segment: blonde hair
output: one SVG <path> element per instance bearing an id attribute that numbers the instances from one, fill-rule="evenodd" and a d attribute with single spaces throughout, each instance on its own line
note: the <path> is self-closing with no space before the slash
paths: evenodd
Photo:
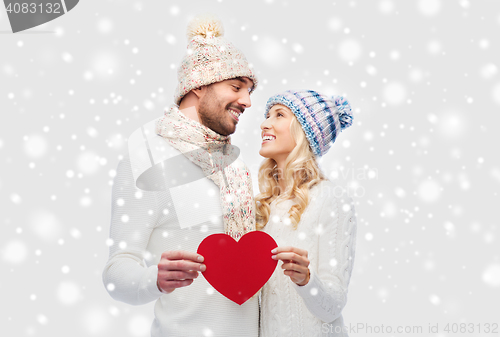
<path id="1" fill-rule="evenodd" d="M 268 222 L 270 213 L 270 203 L 276 199 L 279 202 L 296 197 L 298 200 L 298 204 L 294 204 L 288 212 L 294 229 L 296 229 L 303 213 L 309 202 L 309 189 L 323 180 L 327 180 L 321 171 L 304 132 L 300 124 L 294 114 L 290 126 L 290 131 L 296 145 L 286 159 L 284 169 L 281 175 L 286 184 L 285 190 L 281 194 L 278 182 L 278 170 L 276 160 L 268 158 L 264 160 L 259 169 L 258 180 L 260 192 L 255 198 L 256 206 L 256 226 L 257 230 L 262 230 Z"/>

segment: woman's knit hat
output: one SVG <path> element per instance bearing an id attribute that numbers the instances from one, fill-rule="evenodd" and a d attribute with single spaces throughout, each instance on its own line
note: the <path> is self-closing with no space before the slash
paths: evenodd
<path id="1" fill-rule="evenodd" d="M 344 129 L 352 125 L 353 116 L 351 107 L 347 100 L 341 96 L 336 96 L 330 97 L 311 90 L 301 90 L 297 91 L 289 90 L 282 93 L 272 96 L 267 102 L 265 110 L 265 116 L 274 105 L 279 104 L 286 106 L 294 113 L 301 125 L 305 133 L 313 152 L 317 156 L 323 156 L 335 141 L 339 133 Z"/>
<path id="2" fill-rule="evenodd" d="M 189 43 L 187 53 L 178 69 L 178 85 L 174 97 L 175 104 L 179 104 L 183 96 L 193 89 L 228 79 L 239 77 L 247 77 L 253 81 L 253 85 L 252 93 L 257 85 L 257 79 L 254 73 L 250 67 L 244 55 L 223 37 L 224 31 L 221 20 L 211 15 L 196 16 L 188 25 L 187 34 Z"/>

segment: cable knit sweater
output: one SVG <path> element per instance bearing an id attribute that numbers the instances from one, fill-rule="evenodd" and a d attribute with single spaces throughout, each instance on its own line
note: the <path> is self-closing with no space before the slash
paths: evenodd
<path id="1" fill-rule="evenodd" d="M 356 234 L 356 221 L 352 198 L 344 196 L 336 197 L 334 193 L 339 191 L 331 181 L 323 181 L 310 190 L 310 202 L 303 214 L 296 230 L 290 222 L 285 221 L 288 211 L 295 201 L 290 199 L 279 203 L 272 201 L 269 221 L 263 230 L 274 238 L 279 246 L 293 246 L 307 250 L 310 263 L 310 281 L 305 286 L 299 286 L 292 282 L 288 276 L 284 275 L 281 261 L 270 279 L 263 288 L 261 296 L 261 307 L 260 328 L 262 337 L 299 336 L 309 337 L 316 336 L 347 336 L 346 332 L 342 331 L 343 321 L 341 313 L 347 301 L 347 290 L 353 265 Z"/>
<path id="2" fill-rule="evenodd" d="M 169 294 L 161 293 L 157 287 L 157 266 L 164 250 L 183 250 L 196 252 L 198 246 L 204 238 L 211 234 L 224 232 L 221 210 L 219 188 L 206 177 L 173 189 L 155 192 L 142 191 L 136 188 L 130 159 L 127 155 L 118 165 L 112 192 L 112 212 L 110 234 L 111 242 L 109 259 L 103 271 L 103 281 L 110 295 L 116 300 L 135 305 L 156 301 L 151 336 L 155 337 L 166 336 L 225 336 L 229 337 L 258 335 L 258 301 L 256 297 L 249 300 L 241 306 L 232 302 L 214 290 L 201 274 L 191 285 L 177 289 Z M 165 146 L 170 146 L 172 155 L 183 155 L 165 142 Z M 185 165 L 195 165 L 188 161 Z"/>

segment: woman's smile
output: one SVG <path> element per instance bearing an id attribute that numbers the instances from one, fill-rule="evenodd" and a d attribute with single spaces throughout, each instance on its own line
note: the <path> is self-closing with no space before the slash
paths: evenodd
<path id="1" fill-rule="evenodd" d="M 261 126 L 262 133 L 261 134 L 262 139 L 261 148 L 259 152 L 260 155 L 266 158 L 271 158 L 278 162 L 283 162 L 294 148 L 296 144 L 291 134 L 290 127 L 292 121 L 295 117 L 289 108 L 279 104 L 275 104 L 270 110 Z"/>

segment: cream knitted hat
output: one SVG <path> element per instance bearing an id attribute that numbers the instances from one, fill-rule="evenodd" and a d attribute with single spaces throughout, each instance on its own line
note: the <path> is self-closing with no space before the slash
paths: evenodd
<path id="1" fill-rule="evenodd" d="M 254 73 L 250 67 L 244 55 L 223 37 L 224 31 L 221 21 L 215 17 L 210 15 L 196 16 L 188 25 L 187 30 L 187 36 L 189 41 L 187 54 L 182 61 L 178 71 L 178 85 L 174 97 L 175 104 L 179 105 L 183 96 L 193 89 L 228 79 L 239 77 L 247 77 L 252 80 L 254 85 L 252 91 L 257 87 L 257 79 Z"/>

